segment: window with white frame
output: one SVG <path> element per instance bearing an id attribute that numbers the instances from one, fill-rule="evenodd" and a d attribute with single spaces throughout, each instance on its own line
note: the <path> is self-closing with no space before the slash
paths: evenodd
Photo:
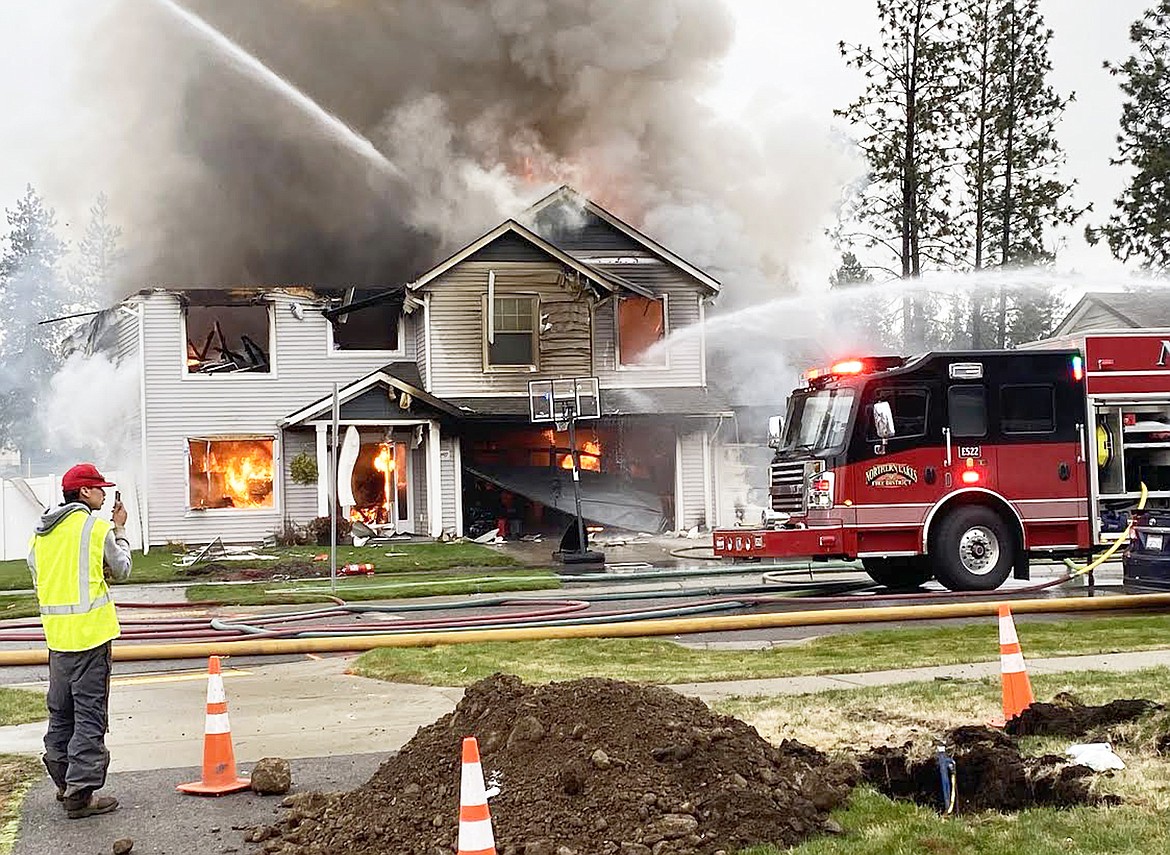
<path id="1" fill-rule="evenodd" d="M 537 364 L 537 324 L 538 298 L 534 295 L 496 295 L 489 305 L 487 296 L 484 301 L 485 309 L 485 363 L 487 368 L 535 368 Z"/>
<path id="2" fill-rule="evenodd" d="M 273 508 L 275 503 L 273 474 L 274 466 L 275 438 L 270 436 L 208 436 L 187 438 L 188 476 L 188 507 L 192 510 Z"/>
<path id="3" fill-rule="evenodd" d="M 621 297 L 616 302 L 617 364 L 622 367 L 665 367 L 667 363 L 667 349 L 664 343 L 667 332 L 667 299 L 665 295 L 655 298 L 636 296 Z"/>

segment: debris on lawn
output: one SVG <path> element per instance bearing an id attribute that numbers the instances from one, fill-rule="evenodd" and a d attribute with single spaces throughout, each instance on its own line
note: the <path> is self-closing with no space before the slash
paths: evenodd
<path id="1" fill-rule="evenodd" d="M 845 802 L 857 781 L 857 768 L 790 739 L 775 747 L 742 721 L 713 713 L 701 702 L 661 688 L 597 678 L 529 687 L 515 677 L 496 674 L 469 687 L 454 712 L 424 728 L 361 787 L 347 794 L 302 793 L 287 798 L 291 810 L 274 826 L 252 831 L 249 838 L 266 840 L 264 851 L 303 855 L 321 852 L 421 854 L 454 851 L 458 824 L 461 739 L 471 734 L 478 738 L 485 775 L 501 789 L 490 801 L 497 851 L 502 855 L 533 853 L 712 855 L 759 844 L 793 845 L 816 834 L 840 831 L 828 812 Z"/>
<path id="2" fill-rule="evenodd" d="M 1119 699 L 1100 706 L 1085 706 L 1067 692 L 1055 695 L 1051 703 L 1035 702 L 1020 714 L 1007 722 L 1005 729 L 1007 733 L 1018 736 L 1055 736 L 1078 737 L 1095 730 L 1136 720 L 1149 713 L 1162 709 L 1162 705 L 1148 699 Z"/>
<path id="3" fill-rule="evenodd" d="M 947 732 L 940 742 L 954 760 L 957 795 L 955 812 L 967 813 L 983 810 L 1016 811 L 1035 806 L 1061 806 L 1111 804 L 1118 801 L 1115 797 L 1095 795 L 1090 788 L 1092 770 L 1086 766 L 1070 764 L 1066 758 L 1054 755 L 1024 757 L 1011 736 L 986 726 L 963 726 Z M 921 805 L 938 808 L 940 804 L 940 774 L 938 760 L 932 748 L 915 748 L 908 743 L 901 748 L 877 747 L 859 758 L 863 780 L 891 798 L 911 800 Z"/>

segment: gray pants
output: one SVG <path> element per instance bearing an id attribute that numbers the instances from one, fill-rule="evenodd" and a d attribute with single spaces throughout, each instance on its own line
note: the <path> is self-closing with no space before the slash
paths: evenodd
<path id="1" fill-rule="evenodd" d="M 108 727 L 108 706 L 112 659 L 111 644 L 107 642 L 99 647 L 79 652 L 49 651 L 49 687 L 47 697 L 50 724 L 44 740 L 45 750 L 43 761 L 51 778 L 67 797 L 85 797 L 104 785 L 110 756 L 104 740 Z"/>

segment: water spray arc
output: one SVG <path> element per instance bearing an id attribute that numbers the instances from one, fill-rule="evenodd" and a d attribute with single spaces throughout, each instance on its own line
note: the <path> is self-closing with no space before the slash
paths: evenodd
<path id="1" fill-rule="evenodd" d="M 303 92 L 202 18 L 172 0 L 156 0 L 158 5 L 182 21 L 205 41 L 219 50 L 240 70 L 253 76 L 287 99 L 337 141 L 388 176 L 396 178 L 403 178 L 401 170 L 387 158 L 366 138 L 337 117 L 323 108 Z"/>

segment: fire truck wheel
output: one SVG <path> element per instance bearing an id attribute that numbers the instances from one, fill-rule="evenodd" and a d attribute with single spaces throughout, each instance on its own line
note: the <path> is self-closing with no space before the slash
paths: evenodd
<path id="1" fill-rule="evenodd" d="M 1016 537 L 1008 525 L 1000 515 L 988 507 L 973 505 L 956 508 L 940 522 L 931 552 L 938 579 L 948 589 L 956 591 L 985 591 L 997 589 L 1010 574 L 1016 549 Z"/>
<path id="2" fill-rule="evenodd" d="M 928 561 L 922 557 L 897 557 L 895 558 L 862 558 L 862 564 L 866 572 L 877 584 L 894 589 L 909 589 L 916 588 L 931 580 L 934 576 L 934 572 Z"/>

